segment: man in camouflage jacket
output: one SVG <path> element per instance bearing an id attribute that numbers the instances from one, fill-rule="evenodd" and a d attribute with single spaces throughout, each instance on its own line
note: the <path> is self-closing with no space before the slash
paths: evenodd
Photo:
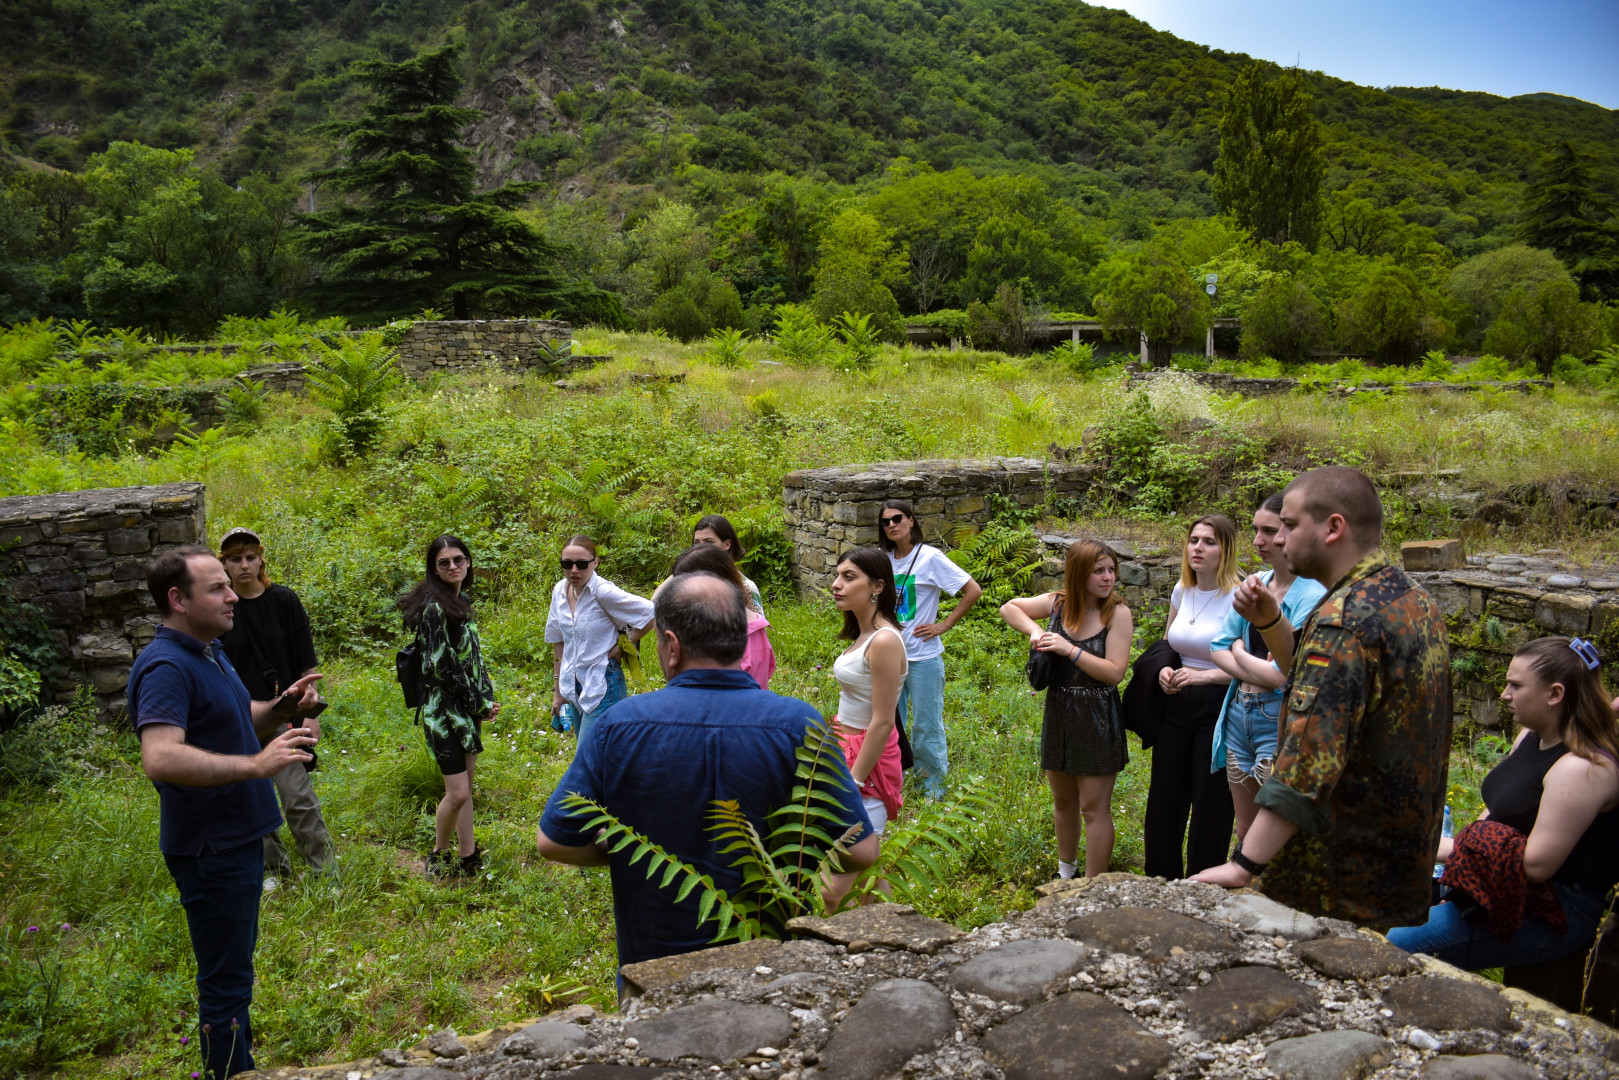
<path id="1" fill-rule="evenodd" d="M 1279 540 L 1298 573 L 1321 581 L 1329 590 L 1296 637 L 1265 588 L 1244 583 L 1237 598 L 1238 610 L 1261 630 L 1278 664 L 1291 665 L 1274 772 L 1256 797 L 1261 814 L 1232 861 L 1196 877 L 1230 887 L 1249 885 L 1257 876 L 1262 893 L 1299 910 L 1378 928 L 1421 923 L 1429 907 L 1431 869 L 1442 823 L 1452 722 L 1447 631 L 1442 615 L 1430 594 L 1380 555 L 1382 507 L 1371 482 L 1356 470 L 1333 466 L 1301 475 L 1286 489 Z"/>

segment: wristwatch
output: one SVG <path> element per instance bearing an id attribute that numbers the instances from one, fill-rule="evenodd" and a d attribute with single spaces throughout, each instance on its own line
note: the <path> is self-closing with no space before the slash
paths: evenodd
<path id="1" fill-rule="evenodd" d="M 1239 846 L 1232 854 L 1231 861 L 1255 877 L 1261 876 L 1269 863 L 1256 863 L 1245 855 Z"/>

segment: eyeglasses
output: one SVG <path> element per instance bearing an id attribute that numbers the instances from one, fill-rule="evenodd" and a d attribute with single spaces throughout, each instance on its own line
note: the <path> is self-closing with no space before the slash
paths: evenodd
<path id="1" fill-rule="evenodd" d="M 896 525 L 906 520 L 902 514 L 890 517 L 884 517 L 880 518 L 881 524 L 885 527 Z"/>
<path id="2" fill-rule="evenodd" d="M 451 569 L 465 565 L 470 561 L 465 555 L 458 555 L 450 558 L 442 558 L 436 561 L 436 566 L 440 569 Z"/>
<path id="3" fill-rule="evenodd" d="M 573 560 L 564 558 L 559 560 L 561 568 L 565 571 L 575 569 L 583 570 L 589 567 L 596 559 L 593 557 L 589 559 Z"/>

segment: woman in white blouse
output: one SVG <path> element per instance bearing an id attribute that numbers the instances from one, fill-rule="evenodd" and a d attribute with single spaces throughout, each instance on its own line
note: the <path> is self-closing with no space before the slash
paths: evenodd
<path id="1" fill-rule="evenodd" d="M 554 718 L 561 715 L 565 705 L 571 705 L 578 715 L 578 737 L 582 740 L 590 724 L 614 704 L 628 696 L 627 684 L 616 651 L 619 634 L 624 632 L 632 643 L 639 640 L 653 625 L 654 608 L 651 601 L 628 592 L 595 573 L 598 558 L 594 540 L 577 534 L 563 547 L 560 564 L 564 575 L 554 588 L 545 628 L 545 640 L 553 645 L 555 681 L 552 712 Z"/>
<path id="2" fill-rule="evenodd" d="M 1180 583 L 1173 590 L 1165 637 L 1181 659 L 1181 667 L 1164 666 L 1158 673 L 1159 683 L 1167 696 L 1161 729 L 1152 748 L 1151 780 L 1143 826 L 1145 874 L 1174 880 L 1226 862 L 1234 816 L 1232 797 L 1223 777 L 1209 771 L 1213 740 L 1231 677 L 1211 660 L 1211 644 L 1221 633 L 1241 576 L 1237 560 L 1236 527 L 1229 517 L 1215 513 L 1198 519 L 1190 526 L 1183 554 Z"/>

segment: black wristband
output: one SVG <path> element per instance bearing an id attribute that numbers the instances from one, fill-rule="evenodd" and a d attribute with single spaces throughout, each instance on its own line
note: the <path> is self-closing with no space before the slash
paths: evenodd
<path id="1" fill-rule="evenodd" d="M 1282 614 L 1278 614 L 1277 618 L 1270 623 L 1262 627 L 1256 627 L 1257 632 L 1264 634 L 1274 629 L 1279 625 L 1283 618 Z"/>
<path id="2" fill-rule="evenodd" d="M 1257 863 L 1245 856 L 1240 847 L 1232 853 L 1231 861 L 1255 877 L 1260 876 L 1269 864 L 1265 863 Z"/>

